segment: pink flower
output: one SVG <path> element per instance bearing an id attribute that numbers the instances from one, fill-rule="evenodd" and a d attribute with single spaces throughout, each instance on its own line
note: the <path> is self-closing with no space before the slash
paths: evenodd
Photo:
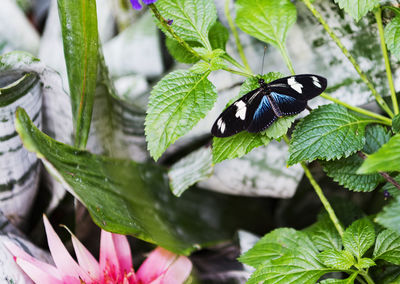
<path id="1" fill-rule="evenodd" d="M 128 242 L 126 236 L 111 233 L 101 230 L 100 255 L 99 263 L 72 233 L 71 235 L 74 248 L 78 263 L 70 255 L 55 232 L 47 218 L 44 215 L 44 221 L 49 248 L 53 258 L 55 266 L 40 261 L 34 258 L 12 242 L 5 243 L 6 246 L 13 255 L 16 262 L 21 268 L 35 283 L 42 284 L 112 284 L 116 283 L 125 284 L 168 284 L 183 283 L 189 275 L 192 268 L 192 264 L 188 258 L 184 256 L 178 256 L 160 247 L 151 252 L 147 259 L 145 260 L 136 273 L 133 268 L 130 247 Z"/>

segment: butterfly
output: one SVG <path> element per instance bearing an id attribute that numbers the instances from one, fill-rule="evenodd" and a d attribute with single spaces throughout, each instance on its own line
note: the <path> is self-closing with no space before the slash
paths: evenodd
<path id="1" fill-rule="evenodd" d="M 323 77 L 312 74 L 301 74 L 278 79 L 267 84 L 261 77 L 258 81 L 260 87 L 246 94 L 237 100 L 223 111 L 217 119 L 212 127 L 211 134 L 217 137 L 228 137 L 245 130 L 251 133 L 261 132 L 267 128 L 276 120 L 281 117 L 297 114 L 303 111 L 307 106 L 307 101 L 321 94 L 325 89 L 327 85 L 327 80 Z"/>

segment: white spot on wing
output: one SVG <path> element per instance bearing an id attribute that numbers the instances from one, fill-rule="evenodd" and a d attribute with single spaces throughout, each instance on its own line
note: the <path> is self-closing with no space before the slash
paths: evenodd
<path id="1" fill-rule="evenodd" d="M 237 106 L 237 111 L 235 115 L 236 117 L 240 117 L 241 120 L 244 120 L 246 116 L 246 105 L 243 101 L 239 101 L 234 104 Z"/>
<path id="2" fill-rule="evenodd" d="M 287 81 L 290 87 L 296 91 L 301 94 L 302 92 L 303 85 L 299 83 L 295 80 L 295 77 L 289 77 Z"/>
<path id="3" fill-rule="evenodd" d="M 321 85 L 317 77 L 313 76 L 311 77 L 313 81 L 313 83 L 316 87 L 321 88 Z"/>
<path id="4" fill-rule="evenodd" d="M 222 119 L 221 117 L 217 122 L 217 125 L 222 134 L 224 133 L 226 125 L 225 124 Z"/>

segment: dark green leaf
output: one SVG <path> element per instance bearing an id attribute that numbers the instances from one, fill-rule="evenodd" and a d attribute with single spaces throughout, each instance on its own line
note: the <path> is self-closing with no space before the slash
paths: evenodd
<path id="1" fill-rule="evenodd" d="M 225 50 L 226 44 L 229 38 L 229 32 L 227 28 L 221 23 L 218 21 L 216 21 L 209 31 L 209 39 L 212 49 L 220 49 Z"/>
<path id="2" fill-rule="evenodd" d="M 394 136 L 375 153 L 367 157 L 367 158 L 359 169 L 358 169 L 357 173 L 371 173 L 383 171 L 400 171 L 400 134 L 397 134 Z"/>
<path id="3" fill-rule="evenodd" d="M 357 257 L 357 259 L 361 259 L 365 252 L 374 244 L 375 240 L 375 232 L 373 224 L 367 219 L 363 218 L 352 223 L 345 231 L 342 238 L 343 244 L 346 250 L 350 251 L 353 255 Z"/>
<path id="4" fill-rule="evenodd" d="M 168 174 L 170 182 L 170 187 L 172 191 L 175 195 L 179 197 L 184 191 L 197 182 L 207 178 L 211 176 L 213 171 L 212 160 L 212 154 L 210 148 L 202 148 L 198 150 L 191 153 L 173 165 L 169 171 Z"/>
<path id="5" fill-rule="evenodd" d="M 166 46 L 169 52 L 173 57 L 173 58 L 179 62 L 191 64 L 189 63 L 196 63 L 200 59 L 191 53 L 174 39 L 168 37 L 167 39 L 166 37 Z M 195 43 L 188 43 L 193 47 L 197 47 L 200 45 L 198 44 L 194 42 Z"/>
<path id="6" fill-rule="evenodd" d="M 400 114 L 399 114 L 395 116 L 392 121 L 392 128 L 393 132 L 398 133 L 400 132 Z"/>
<path id="7" fill-rule="evenodd" d="M 336 104 L 322 105 L 318 109 L 314 110 L 297 124 L 292 136 L 289 149 L 289 157 L 288 166 L 303 161 L 312 161 L 316 159 L 328 160 L 337 159 L 348 156 L 363 148 L 365 141 L 364 133 L 366 124 L 373 122 L 357 116 L 349 112 L 345 107 Z"/>
<path id="8" fill-rule="evenodd" d="M 345 10 L 345 12 L 349 14 L 351 16 L 357 21 L 358 21 L 370 11 L 372 11 L 375 7 L 379 5 L 379 0 L 335 0 L 336 3 L 338 3 L 340 8 Z"/>
<path id="9" fill-rule="evenodd" d="M 387 46 L 391 53 L 399 60 L 400 60 L 400 15 L 398 15 L 388 24 L 387 24 L 384 30 L 384 35 Z"/>
<path id="10" fill-rule="evenodd" d="M 374 260 L 378 259 L 382 259 L 397 265 L 400 265 L 400 234 L 391 230 L 385 230 L 378 234 L 376 239 L 375 248 L 373 254 L 373 258 Z"/>
<path id="11" fill-rule="evenodd" d="M 305 230 L 304 230 L 309 236 L 312 240 L 316 247 L 321 251 L 333 249 L 338 250 L 342 250 L 342 243 L 341 238 L 335 227 L 327 214 L 324 214 L 318 221 L 318 222 L 314 224 Z"/>
<path id="12" fill-rule="evenodd" d="M 362 158 L 356 154 L 353 154 L 352 156 L 338 160 L 328 161 L 320 161 L 326 174 L 341 185 L 351 190 L 366 192 L 374 190 L 378 184 L 385 180 L 378 174 L 361 175 L 356 172 L 363 162 Z M 385 128 L 379 125 L 372 125 L 367 127 L 365 133 L 365 139 L 366 141 L 362 151 L 368 154 L 375 152 L 377 150 L 390 139 L 390 134 L 385 129 Z"/>
<path id="13" fill-rule="evenodd" d="M 85 148 L 89 133 L 92 115 L 95 89 L 96 85 L 98 61 L 98 37 L 96 6 L 96 0 L 90 0 L 81 2 L 77 1 L 62 0 L 58 0 L 58 7 L 63 39 L 64 53 L 68 75 L 72 108 L 75 130 L 76 131 L 75 144 L 81 148 Z"/>
<path id="14" fill-rule="evenodd" d="M 356 262 L 353 256 L 350 252 L 346 250 L 338 251 L 334 249 L 330 249 L 322 252 L 318 255 L 318 258 L 327 266 L 333 268 L 342 270 L 346 270 L 353 266 Z"/>
<path id="15" fill-rule="evenodd" d="M 395 186 L 392 183 L 388 182 L 382 187 L 382 191 L 387 191 L 389 192 L 391 196 L 395 196 L 395 197 L 400 195 L 400 190 Z M 398 176 L 394 177 L 394 181 L 400 184 L 400 175 L 396 175 Z"/>
<path id="16" fill-rule="evenodd" d="M 389 203 L 389 204 L 385 206 L 381 212 L 376 215 L 375 221 L 386 228 L 390 229 L 399 233 L 400 233 L 400 196 L 398 196 L 393 200 Z"/>
<path id="17" fill-rule="evenodd" d="M 280 49 L 285 45 L 286 36 L 289 29 L 296 21 L 296 6 L 288 0 L 238 0 L 236 3 L 236 8 L 237 14 L 236 19 L 236 23 L 240 29 L 252 36 L 260 40 L 271 44 Z"/>
<path id="18" fill-rule="evenodd" d="M 215 88 L 207 78 L 208 73 L 200 75 L 182 70 L 177 70 L 164 77 L 152 90 L 149 102 L 145 124 L 146 138 L 151 156 L 156 160 L 160 157 L 167 147 L 176 141 L 180 137 L 187 133 L 200 119 L 204 118 L 207 113 L 213 106 L 216 100 L 217 96 Z"/>

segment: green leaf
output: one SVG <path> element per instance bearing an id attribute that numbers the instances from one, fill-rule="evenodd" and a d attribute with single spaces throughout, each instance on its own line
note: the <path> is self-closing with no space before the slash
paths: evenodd
<path id="1" fill-rule="evenodd" d="M 384 206 L 382 211 L 378 213 L 375 219 L 376 222 L 384 227 L 400 233 L 400 196 L 398 196 L 393 200 L 388 204 L 389 205 Z"/>
<path id="2" fill-rule="evenodd" d="M 330 249 L 322 252 L 318 255 L 318 258 L 327 266 L 333 268 L 342 270 L 346 270 L 353 266 L 356 262 L 353 256 L 350 252 L 346 250 L 338 251 L 334 249 Z"/>
<path id="3" fill-rule="evenodd" d="M 400 196 L 400 190 L 395 186 L 392 183 L 388 182 L 382 187 L 382 191 L 388 191 L 390 195 L 396 197 L 396 196 Z M 395 182 L 399 183 L 400 185 L 400 175 L 398 175 L 394 177 Z"/>
<path id="4" fill-rule="evenodd" d="M 331 104 L 322 106 L 314 110 L 297 124 L 291 138 L 289 149 L 289 155 L 288 166 L 303 161 L 312 161 L 316 159 L 328 160 L 337 159 L 349 156 L 357 151 L 362 149 L 365 143 L 364 131 L 366 125 L 372 121 L 357 116 L 349 112 L 345 107 L 335 104 Z"/>
<path id="5" fill-rule="evenodd" d="M 80 148 L 85 148 L 89 133 L 92 115 L 97 76 L 98 58 L 98 36 L 96 6 L 96 0 L 91 0 L 82 2 L 65 0 L 58 0 L 58 7 L 63 39 L 64 53 L 68 75 L 73 117 L 76 134 L 75 143 Z"/>
<path id="6" fill-rule="evenodd" d="M 400 234 L 394 231 L 390 230 L 385 230 L 378 234 L 376 239 L 375 246 L 373 254 L 373 260 L 382 259 L 397 265 L 400 265 Z"/>
<path id="7" fill-rule="evenodd" d="M 320 161 L 326 174 L 341 185 L 351 190 L 366 192 L 374 190 L 378 184 L 385 180 L 378 174 L 361 175 L 356 172 L 363 162 L 363 159 L 356 154 L 353 154 L 352 156 L 338 160 L 330 161 Z M 365 137 L 366 142 L 362 151 L 368 154 L 370 154 L 374 152 L 390 139 L 390 134 L 385 129 L 385 128 L 379 125 L 371 125 L 366 128 Z"/>
<path id="8" fill-rule="evenodd" d="M 372 11 L 375 7 L 379 5 L 379 0 L 335 0 L 335 3 L 339 4 L 339 7 L 342 9 L 357 21 L 358 21 L 370 11 Z"/>
<path id="9" fill-rule="evenodd" d="M 375 232 L 373 224 L 367 219 L 363 218 L 352 223 L 345 231 L 342 238 L 343 244 L 346 250 L 350 251 L 353 255 L 360 259 L 369 248 L 374 244 L 375 240 Z"/>
<path id="10" fill-rule="evenodd" d="M 212 160 L 212 154 L 210 148 L 202 148 L 198 150 L 191 153 L 173 165 L 169 171 L 168 174 L 170 182 L 170 187 L 173 194 L 179 197 L 184 191 L 197 182 L 207 178 L 211 176 L 213 171 Z"/>
<path id="11" fill-rule="evenodd" d="M 212 49 L 220 49 L 225 50 L 226 48 L 226 44 L 229 38 L 229 32 L 227 28 L 220 22 L 216 21 L 209 31 L 209 39 Z"/>
<path id="12" fill-rule="evenodd" d="M 206 73 L 208 71 L 210 71 L 210 64 L 207 62 L 203 61 L 199 61 L 189 69 L 189 71 L 196 74 L 201 74 L 199 75 Z"/>
<path id="13" fill-rule="evenodd" d="M 161 246 L 176 253 L 187 254 L 206 245 L 210 245 L 230 239 L 238 227 L 245 227 L 250 221 L 249 216 L 239 222 L 249 205 L 241 199 L 239 203 L 227 197 L 221 199 L 216 195 L 211 195 L 204 191 L 188 191 L 180 198 L 176 198 L 169 190 L 164 169 L 154 164 L 141 164 L 128 160 L 109 158 L 104 156 L 96 155 L 56 141 L 39 131 L 32 123 L 24 110 L 19 108 L 16 119 L 16 128 L 26 148 L 30 151 L 35 152 L 52 174 L 87 207 L 95 223 L 102 228 L 120 234 L 130 234 L 141 239 Z"/>
<path id="14" fill-rule="evenodd" d="M 195 56 L 191 53 L 174 39 L 166 37 L 166 46 L 169 52 L 173 57 L 173 58 L 179 62 L 184 63 L 189 63 L 187 64 L 195 63 L 199 61 L 199 58 Z M 194 42 L 188 42 L 188 44 L 192 47 L 198 47 L 199 45 L 198 43 Z"/>
<path id="15" fill-rule="evenodd" d="M 372 259 L 368 258 L 361 258 L 355 266 L 356 268 L 361 269 L 367 269 L 372 266 L 375 266 L 376 264 Z"/>
<path id="16" fill-rule="evenodd" d="M 352 274 L 351 273 L 350 277 L 349 277 L 345 279 L 326 279 L 319 282 L 321 284 L 353 284 L 358 274 L 358 272 L 356 272 Z"/>
<path id="17" fill-rule="evenodd" d="M 216 21 L 217 17 L 215 5 L 212 0 L 158 0 L 155 4 L 162 16 L 166 19 L 172 19 L 173 21 L 172 27 L 176 34 L 186 41 L 195 41 L 202 44 L 203 46 L 211 48 L 208 38 L 208 33 L 209 31 Z M 171 37 L 171 35 L 166 31 L 166 36 Z"/>
<path id="18" fill-rule="evenodd" d="M 296 6 L 288 0 L 238 0 L 236 3 L 236 9 L 237 13 L 236 18 L 236 23 L 240 29 L 252 36 L 260 40 L 271 44 L 280 49 L 285 45 L 286 36 L 289 29 L 296 21 Z"/>
<path id="19" fill-rule="evenodd" d="M 358 169 L 357 173 L 361 173 L 363 174 L 367 173 L 371 173 L 383 171 L 400 171 L 400 134 L 396 134 L 385 144 L 375 153 L 367 157 L 367 159 L 363 162 L 362 166 Z"/>
<path id="20" fill-rule="evenodd" d="M 207 113 L 213 106 L 216 100 L 217 96 L 215 88 L 207 78 L 208 73 L 201 75 L 194 74 L 188 71 L 181 70 L 177 70 L 164 77 L 153 89 L 150 96 L 145 125 L 146 139 L 148 143 L 148 148 L 152 157 L 157 160 L 169 145 L 173 143 L 180 137 L 187 133 L 200 119 L 204 118 Z"/>
<path id="21" fill-rule="evenodd" d="M 213 137 L 213 146 L 212 150 L 213 156 L 213 164 L 219 163 L 227 159 L 232 159 L 241 157 L 245 155 L 255 148 L 260 146 L 267 145 L 271 140 L 267 136 L 259 134 L 251 133 L 244 131 L 232 136 L 224 138 Z"/>
<path id="22" fill-rule="evenodd" d="M 340 236 L 329 217 L 328 214 L 323 214 L 323 216 L 319 218 L 318 222 L 317 222 L 308 228 L 303 231 L 308 234 L 317 248 L 321 251 L 333 249 L 336 250 L 342 250 L 342 241 Z"/>
<path id="23" fill-rule="evenodd" d="M 392 121 L 392 129 L 394 133 L 399 133 L 400 131 L 400 114 L 399 114 L 395 116 Z"/>
<path id="24" fill-rule="evenodd" d="M 399 60 L 400 60 L 400 15 L 398 15 L 388 24 L 387 24 L 384 30 L 384 35 L 387 46 L 391 53 Z"/>

